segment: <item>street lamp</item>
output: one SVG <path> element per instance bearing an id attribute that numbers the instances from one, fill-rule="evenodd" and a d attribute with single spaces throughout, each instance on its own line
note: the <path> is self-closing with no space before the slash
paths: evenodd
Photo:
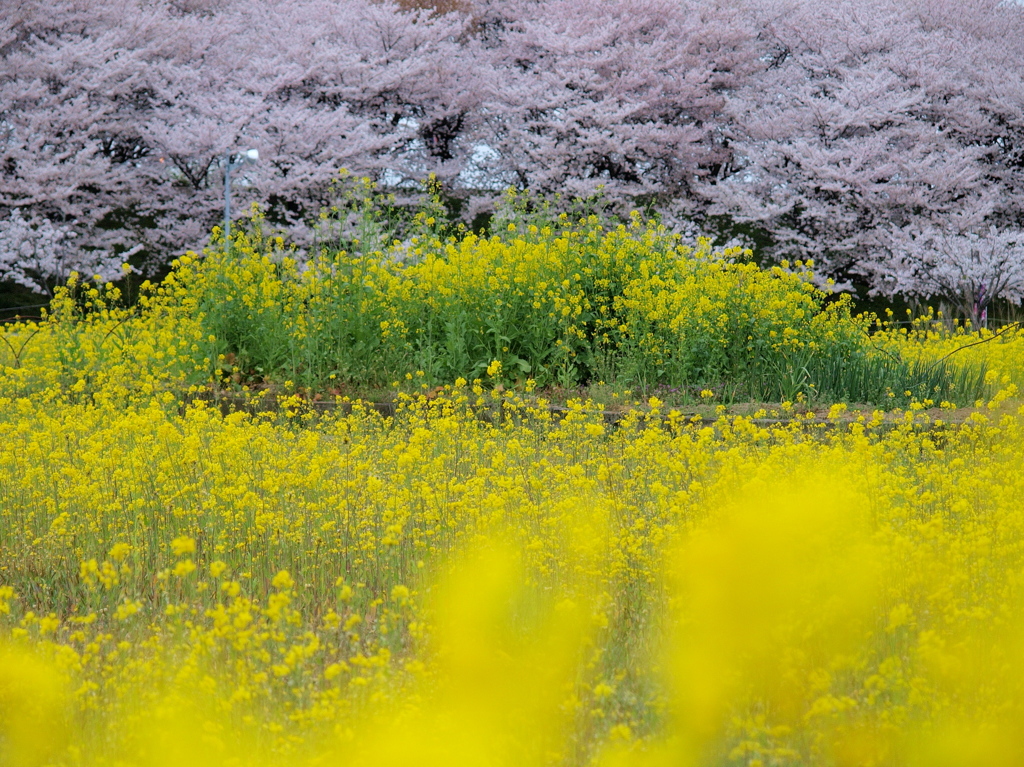
<path id="1" fill-rule="evenodd" d="M 240 155 L 240 159 L 236 161 L 230 151 L 225 155 L 224 172 L 225 205 L 224 224 L 225 251 L 230 241 L 231 207 L 231 171 L 236 170 L 245 166 L 255 164 L 259 158 L 259 153 L 257 149 L 249 149 Z"/>

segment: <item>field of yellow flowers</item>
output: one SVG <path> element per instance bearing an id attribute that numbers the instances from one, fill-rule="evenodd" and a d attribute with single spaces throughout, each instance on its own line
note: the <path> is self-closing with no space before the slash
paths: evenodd
<path id="1" fill-rule="evenodd" d="M 1024 430 L 1016 388 L 1024 383 L 1024 336 L 918 330 L 875 333 L 870 348 L 931 366 L 957 347 L 962 366 L 986 371 L 984 393 L 966 409 L 912 396 L 888 414 L 835 402 L 816 410 L 781 401 L 750 417 L 719 412 L 703 419 L 652 396 L 613 425 L 593 402 L 576 400 L 554 413 L 533 386 L 539 370 L 582 369 L 593 324 L 622 310 L 608 340 L 653 371 L 675 367 L 699 385 L 743 362 L 728 355 L 748 341 L 804 352 L 835 342 L 851 349 L 861 321 L 822 306 L 797 277 L 705 260 L 674 274 L 620 275 L 603 314 L 571 273 L 558 282 L 533 259 L 547 244 L 453 243 L 448 256 L 392 270 L 366 260 L 298 270 L 253 247 L 247 271 L 216 256 L 189 256 L 133 310 L 119 308 L 115 288 L 77 279 L 58 295 L 45 322 L 10 324 L 2 335 L 0 366 L 0 763 L 7 765 L 651 765 L 1019 765 L 1024 757 Z M 194 394 L 209 384 L 254 389 L 252 350 L 227 342 L 251 320 L 283 332 L 274 347 L 326 361 L 334 354 L 310 351 L 329 331 L 294 324 L 330 316 L 312 306 L 347 265 L 346 301 L 361 263 L 375 278 L 358 284 L 373 320 L 374 346 L 411 305 L 420 313 L 385 372 L 407 383 L 388 418 L 357 400 L 317 409 L 296 381 L 280 381 L 277 410 L 224 412 Z M 520 247 L 524 276 L 502 278 L 553 312 L 563 351 L 529 357 L 465 345 L 467 375 L 424 369 L 417 351 L 476 334 L 418 337 L 438 297 L 479 283 L 452 275 L 463 254 Z M 683 344 L 695 335 L 725 341 L 714 371 L 645 338 Z M 718 284 L 714 317 L 674 294 Z M 735 348 L 732 306 L 763 308 Z M 658 249 L 621 231 L 601 247 Z M 214 318 L 212 296 L 245 308 Z M 816 396 L 806 375 L 793 389 L 808 403 Z M 395 283 L 385 292 L 371 292 L 376 279 Z M 345 372 L 322 368 L 320 384 Z M 398 284 L 417 267 L 430 273 Z"/>

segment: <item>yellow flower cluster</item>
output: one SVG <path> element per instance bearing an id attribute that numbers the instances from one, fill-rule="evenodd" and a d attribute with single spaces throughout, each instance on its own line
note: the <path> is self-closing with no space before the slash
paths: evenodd
<path id="1" fill-rule="evenodd" d="M 869 340 L 866 319 L 851 317 L 849 301 L 827 303 L 811 282 L 810 263 L 761 269 L 737 251 L 715 251 L 706 239 L 688 246 L 653 223 L 635 217 L 629 224 L 608 230 L 595 218 L 518 228 L 508 237 L 436 239 L 365 253 L 319 250 L 301 267 L 278 239 L 266 237 L 259 226 L 237 233 L 232 248 L 182 256 L 161 286 L 142 284 L 139 306 L 121 309 L 117 289 L 74 279 L 59 292 L 44 323 L 14 324 L 0 338 L 0 365 L 12 393 L 85 401 L 147 402 L 156 395 L 171 405 L 182 390 L 214 381 L 238 388 L 272 385 L 288 393 L 338 387 L 381 388 L 406 379 L 431 388 L 460 378 L 569 387 L 600 380 L 619 390 L 667 387 L 695 400 L 708 390 L 730 399 L 852 401 L 904 406 L 913 398 L 967 404 L 986 394 L 982 371 L 996 345 L 933 366 L 910 335 L 890 332 Z M 922 348 L 941 349 L 942 345 L 926 338 Z"/>
<path id="2" fill-rule="evenodd" d="M 576 401 L 560 418 L 499 391 L 479 395 L 463 382 L 435 398 L 406 398 L 393 420 L 359 408 L 345 417 L 223 415 L 203 406 L 170 411 L 155 397 L 148 405 L 58 401 L 7 395 L 0 402 L 0 739 L 12 764 L 317 763 L 540 764 L 908 764 L 985 754 L 991 764 L 1012 764 L 1019 756 L 1024 624 L 1017 606 L 1024 563 L 1024 423 L 1015 412 L 982 410 L 962 425 L 943 424 L 914 409 L 897 420 L 863 416 L 850 423 L 810 417 L 782 426 L 734 416 L 706 424 L 651 403 L 652 410 L 610 428 L 593 406 Z"/>
<path id="3" fill-rule="evenodd" d="M 209 357 L 215 356 L 216 340 L 203 333 L 203 318 L 193 297 L 171 273 L 160 287 L 143 282 L 138 307 L 124 309 L 118 289 L 111 284 L 91 284 L 73 273 L 67 285 L 58 288 L 42 322 L 25 321 L 7 324 L 0 335 L 0 391 L 7 396 L 109 404 L 159 399 L 165 403 L 175 403 L 183 388 L 209 380 Z M 174 262 L 176 269 L 188 269 L 193 257 L 185 256 Z"/>
<path id="4" fill-rule="evenodd" d="M 930 311 L 909 324 L 901 326 L 888 322 L 883 331 L 874 336 L 875 342 L 881 347 L 929 364 L 937 364 L 945 360 L 985 367 L 992 380 L 1004 387 L 1012 383 L 1018 390 L 1024 390 L 1024 333 L 1017 323 L 994 330 L 984 328 L 973 331 L 961 324 L 947 323 Z"/>
<path id="5" fill-rule="evenodd" d="M 825 311 L 805 275 L 755 268 L 700 242 L 688 248 L 637 219 L 611 232 L 590 224 L 553 230 L 512 224 L 512 237 L 410 243 L 367 255 L 319 253 L 301 270 L 275 239 L 240 233 L 230 252 L 183 256 L 162 286 L 144 286 L 138 308 L 120 309 L 115 288 L 72 279 L 42 322 L 9 325 L 0 339 L 0 764 L 33 766 L 406 764 L 447 765 L 794 765 L 1016 764 L 1023 761 L 1024 621 L 1019 605 L 1024 564 L 1024 425 L 1016 388 L 1024 384 L 1024 337 L 1019 333 L 887 329 L 868 338 L 843 304 Z M 613 425 L 591 401 L 550 410 L 533 388 L 542 373 L 554 380 L 600 371 L 605 350 L 637 380 L 740 373 L 760 354 L 762 375 L 791 374 L 797 392 L 814 356 L 867 343 L 878 355 L 938 364 L 951 352 L 987 366 L 994 394 L 948 423 L 925 399 L 888 415 L 792 409 L 705 421 L 673 410 L 657 397 Z M 208 381 L 285 374 L 285 390 L 296 382 L 409 376 L 425 393 L 399 397 L 393 418 L 357 401 L 320 411 L 297 395 L 281 399 L 279 413 L 227 413 L 184 396 Z M 526 375 L 530 400 L 500 385 Z M 719 394 L 700 385 L 693 396 L 710 403 Z"/>
<path id="6" fill-rule="evenodd" d="M 182 258 L 175 276 L 197 303 L 204 330 L 220 343 L 219 351 L 249 375 L 320 386 L 331 380 L 386 384 L 418 369 L 432 387 L 461 377 L 480 378 L 493 360 L 500 360 L 506 377 L 571 386 L 590 379 L 677 387 L 720 383 L 726 376 L 740 382 L 776 367 L 795 352 L 831 354 L 845 358 L 864 347 L 862 325 L 851 318 L 848 303 L 840 300 L 823 309 L 825 294 L 812 285 L 808 263 L 765 270 L 749 262 L 750 251 L 713 249 L 708 239 L 686 244 L 656 224 L 636 217 L 627 225 L 608 229 L 595 216 L 575 222 L 563 217 L 550 226 L 526 226 L 484 239 L 475 235 L 400 243 L 373 252 L 317 251 L 302 267 L 262 235 L 258 226 L 251 234 L 239 233 L 230 252 L 210 251 L 204 259 Z"/>
<path id="7" fill-rule="evenodd" d="M 792 272 L 778 265 L 766 271 L 754 264 L 714 257 L 708 241 L 701 241 L 692 257 L 659 264 L 641 260 L 637 276 L 628 283 L 616 301 L 630 331 L 622 343 L 640 351 L 632 356 L 646 361 L 655 380 L 672 382 L 693 381 L 741 380 L 781 361 L 806 355 L 847 356 L 863 344 L 863 328 L 850 317 L 850 304 L 846 296 L 822 309 L 822 293 L 811 283 L 810 263 L 805 271 Z M 801 271 L 805 265 L 797 262 L 796 268 Z"/>

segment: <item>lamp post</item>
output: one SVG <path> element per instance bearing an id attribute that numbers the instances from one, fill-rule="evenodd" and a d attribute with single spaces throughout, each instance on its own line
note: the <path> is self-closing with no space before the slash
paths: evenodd
<path id="1" fill-rule="evenodd" d="M 231 214 L 231 171 L 236 170 L 245 166 L 255 164 L 259 158 L 259 153 L 257 149 L 250 149 L 240 155 L 241 159 L 237 161 L 233 160 L 233 156 L 230 151 L 225 155 L 224 172 L 225 205 L 224 224 L 224 234 L 225 250 L 229 248 L 230 236 Z"/>

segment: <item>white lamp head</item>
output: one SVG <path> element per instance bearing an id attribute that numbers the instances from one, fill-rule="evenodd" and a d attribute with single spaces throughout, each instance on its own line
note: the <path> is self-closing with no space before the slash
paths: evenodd
<path id="1" fill-rule="evenodd" d="M 259 151 L 256 149 L 248 149 L 245 154 L 245 162 L 249 164 L 255 164 L 259 159 Z"/>

